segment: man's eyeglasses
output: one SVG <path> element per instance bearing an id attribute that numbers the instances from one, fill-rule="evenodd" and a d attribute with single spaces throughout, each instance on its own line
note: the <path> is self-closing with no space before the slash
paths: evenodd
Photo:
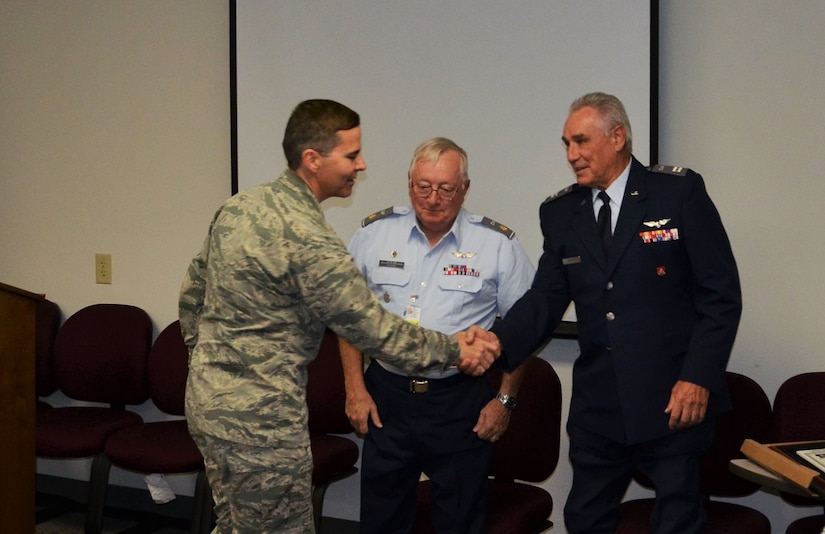
<path id="1" fill-rule="evenodd" d="M 461 188 L 456 188 L 451 186 L 443 185 L 443 184 L 437 187 L 433 187 L 431 184 L 424 182 L 418 183 L 411 183 L 412 190 L 416 196 L 425 198 L 430 196 L 433 191 L 436 191 L 439 197 L 444 200 L 452 200 Z"/>

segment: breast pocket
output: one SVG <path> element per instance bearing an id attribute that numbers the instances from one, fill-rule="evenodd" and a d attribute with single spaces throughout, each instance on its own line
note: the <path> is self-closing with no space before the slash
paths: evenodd
<path id="1" fill-rule="evenodd" d="M 483 283 L 482 277 L 464 276 L 444 276 L 439 279 L 438 284 L 447 305 L 449 311 L 448 316 L 443 318 L 447 324 L 464 328 L 466 325 L 462 324 L 465 320 L 466 311 L 465 308 L 471 306 L 475 300 L 482 297 Z"/>
<path id="2" fill-rule="evenodd" d="M 388 285 L 401 287 L 406 286 L 410 283 L 411 274 L 403 269 L 400 269 L 381 267 L 370 269 L 367 278 L 377 285 Z"/>

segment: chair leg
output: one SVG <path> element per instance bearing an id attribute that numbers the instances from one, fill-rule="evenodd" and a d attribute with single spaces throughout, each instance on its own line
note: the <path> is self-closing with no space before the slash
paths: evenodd
<path id="1" fill-rule="evenodd" d="M 197 475 L 195 488 L 191 529 L 191 534 L 207 534 L 212 531 L 213 521 L 214 503 L 212 493 L 204 470 L 200 470 Z"/>
<path id="2" fill-rule="evenodd" d="M 315 534 L 320 534 L 321 530 L 321 521 L 323 508 L 323 504 L 326 491 L 329 486 L 329 482 L 313 485 L 312 489 L 312 497 L 313 515 L 315 527 Z"/>
<path id="3" fill-rule="evenodd" d="M 313 515 L 315 526 L 315 534 L 321 534 L 321 523 L 324 499 L 327 490 L 331 483 L 344 479 L 358 472 L 357 468 L 353 466 L 324 481 L 312 485 L 312 497 Z"/>
<path id="4" fill-rule="evenodd" d="M 108 487 L 108 481 L 111 464 L 110 458 L 101 452 L 94 457 L 92 463 L 89 481 L 87 509 L 85 524 L 85 534 L 101 534 L 103 515 Z"/>

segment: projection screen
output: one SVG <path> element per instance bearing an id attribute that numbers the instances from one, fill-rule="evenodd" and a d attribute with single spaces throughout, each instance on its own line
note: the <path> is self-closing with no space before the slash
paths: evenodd
<path id="1" fill-rule="evenodd" d="M 512 227 L 534 263 L 538 261 L 542 244 L 538 218 L 539 205 L 547 196 L 574 182 L 560 138 L 569 103 L 584 92 L 605 91 L 623 99 L 632 122 L 635 154 L 646 165 L 655 150 L 650 127 L 656 114 L 656 1 L 646 0 L 510 0 L 432 0 L 400 1 L 334 0 L 245 0 L 231 6 L 235 12 L 235 102 L 237 106 L 233 192 L 276 178 L 286 165 L 281 146 L 284 126 L 294 105 L 307 98 L 329 98 L 346 104 L 361 114 L 363 151 L 368 166 L 349 199 L 331 199 L 322 204 L 327 218 L 346 244 L 366 215 L 391 205 L 408 205 L 407 172 L 413 150 L 423 140 L 436 136 L 448 136 L 468 151 L 471 186 L 464 207 Z"/>

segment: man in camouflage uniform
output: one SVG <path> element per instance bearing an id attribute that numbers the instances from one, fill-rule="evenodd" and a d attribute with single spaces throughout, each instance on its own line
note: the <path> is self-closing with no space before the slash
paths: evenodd
<path id="1" fill-rule="evenodd" d="M 495 344 L 466 346 L 463 333 L 453 337 L 420 329 L 387 312 L 369 290 L 340 239 L 325 220 L 318 203 L 330 197 L 349 197 L 358 172 L 366 168 L 360 149 L 360 119 L 352 109 L 328 100 L 310 100 L 297 105 L 287 124 L 283 144 L 289 168 L 276 180 L 233 196 L 217 211 L 202 249 L 190 265 L 182 285 L 179 307 L 180 325 L 191 355 L 185 407 L 190 430 L 205 458 L 206 472 L 214 495 L 218 532 L 259 534 L 267 532 L 313 533 L 311 501 L 311 461 L 305 397 L 308 364 L 316 356 L 326 326 L 373 358 L 384 360 L 413 374 L 457 365 L 461 371 L 476 375 L 482 374 L 498 354 Z"/>

